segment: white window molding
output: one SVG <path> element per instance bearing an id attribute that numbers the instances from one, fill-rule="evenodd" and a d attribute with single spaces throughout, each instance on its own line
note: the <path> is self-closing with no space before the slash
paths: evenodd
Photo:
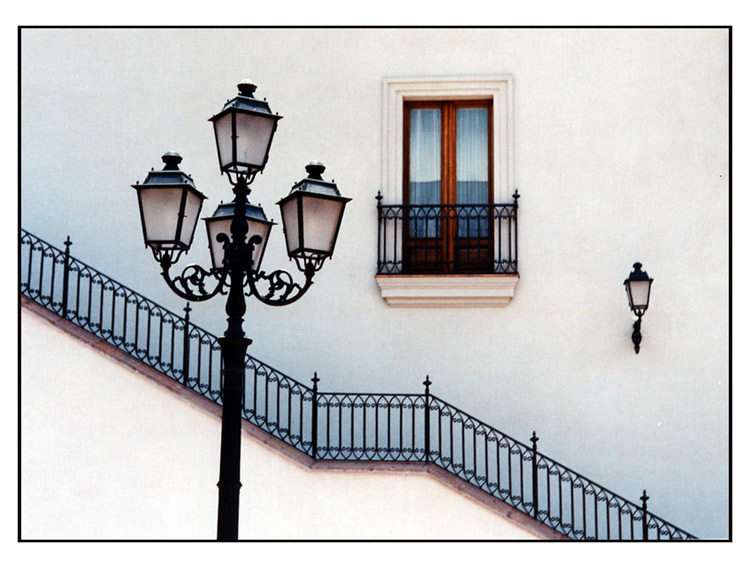
<path id="1" fill-rule="evenodd" d="M 492 99 L 493 171 L 494 203 L 510 203 L 514 192 L 513 169 L 513 93 L 512 76 L 503 74 L 492 76 L 416 78 L 385 78 L 383 82 L 381 190 L 385 204 L 401 204 L 403 199 L 404 101 Z M 377 275 L 376 280 L 383 298 L 390 307 L 505 307 L 513 298 L 519 278 L 517 274 L 491 274 L 487 275 Z"/>
<path id="2" fill-rule="evenodd" d="M 390 307 L 453 308 L 482 307 L 506 307 L 512 299 L 519 279 L 519 275 L 492 274 L 490 275 L 377 275 L 376 281 L 381 291 L 381 296 Z"/>
<path id="3" fill-rule="evenodd" d="M 383 79 L 382 144 L 381 183 L 384 202 L 392 204 L 401 203 L 403 192 L 403 110 L 405 101 L 493 99 L 493 182 L 495 203 L 504 203 L 512 201 L 513 185 L 513 140 L 512 75 L 499 75 L 483 77 L 389 78 Z"/>

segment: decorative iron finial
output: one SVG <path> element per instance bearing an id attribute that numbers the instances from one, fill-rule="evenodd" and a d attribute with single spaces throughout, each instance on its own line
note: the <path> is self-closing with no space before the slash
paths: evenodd
<path id="1" fill-rule="evenodd" d="M 162 159 L 165 165 L 163 169 L 166 170 L 179 170 L 179 165 L 183 159 L 179 153 L 170 151 L 165 153 L 162 157 Z"/>
<path id="2" fill-rule="evenodd" d="M 243 96 L 254 98 L 254 92 L 256 91 L 257 87 L 254 82 L 250 79 L 243 79 L 237 86 L 239 93 Z"/>
<path id="3" fill-rule="evenodd" d="M 308 177 L 312 179 L 322 179 L 322 175 L 326 168 L 325 168 L 324 164 L 318 161 L 311 161 L 305 168 L 308 174 Z"/>

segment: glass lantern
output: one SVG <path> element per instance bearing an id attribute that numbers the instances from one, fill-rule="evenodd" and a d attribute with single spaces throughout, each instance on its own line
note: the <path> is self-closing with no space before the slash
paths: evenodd
<path id="1" fill-rule="evenodd" d="M 155 251 L 185 251 L 190 248 L 197 222 L 205 196 L 197 190 L 191 177 L 178 169 L 182 158 L 178 153 L 168 152 L 161 157 L 165 164 L 163 170 L 149 172 L 144 182 L 131 186 L 137 191 L 144 242 Z"/>
<path id="2" fill-rule="evenodd" d="M 321 179 L 326 166 L 318 162 L 313 162 L 306 167 L 307 177 L 293 186 L 290 194 L 278 202 L 281 212 L 286 241 L 288 255 L 301 263 L 311 261 L 319 267 L 325 259 L 332 256 L 346 204 L 351 199 L 341 196 L 335 184 Z"/>
<path id="3" fill-rule="evenodd" d="M 227 102 L 221 111 L 210 119 L 213 123 L 221 171 L 230 174 L 251 176 L 263 170 L 267 161 L 272 140 L 278 122 L 282 117 L 277 114 L 272 114 L 268 102 L 255 99 L 254 94 L 256 87 L 251 80 L 245 80 L 238 85 L 239 93 L 235 98 Z"/>
<path id="4" fill-rule="evenodd" d="M 215 270 L 223 267 L 224 254 L 223 243 L 218 240 L 219 234 L 224 234 L 231 239 L 231 225 L 234 213 L 235 203 L 220 204 L 212 216 L 204 219 L 207 231 L 212 265 Z M 259 270 L 271 228 L 275 223 L 268 221 L 262 208 L 256 205 L 245 204 L 245 218 L 247 222 L 247 233 L 245 237 L 245 243 L 249 242 L 250 238 L 256 235 L 261 238 L 261 242 L 255 245 L 252 255 L 252 269 Z"/>
<path id="5" fill-rule="evenodd" d="M 636 315 L 641 316 L 648 308 L 650 297 L 650 290 L 653 279 L 649 278 L 647 273 L 641 270 L 642 264 L 636 262 L 633 266 L 633 270 L 629 276 L 624 282 L 628 298 L 630 308 Z"/>

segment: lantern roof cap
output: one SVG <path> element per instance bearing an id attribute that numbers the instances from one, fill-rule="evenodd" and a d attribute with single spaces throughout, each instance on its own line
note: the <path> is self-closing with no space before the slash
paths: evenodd
<path id="1" fill-rule="evenodd" d="M 254 94 L 257 88 L 256 84 L 251 79 L 243 79 L 237 86 L 239 92 L 236 97 L 227 101 L 221 111 L 208 120 L 213 121 L 227 112 L 231 110 L 238 110 L 256 114 L 262 114 L 274 116 L 278 119 L 283 118 L 277 114 L 273 114 L 268 103 L 265 99 L 261 100 L 255 98 Z"/>
<path id="2" fill-rule="evenodd" d="M 205 220 L 218 219 L 225 219 L 232 218 L 234 214 L 235 202 L 230 202 L 228 203 L 222 203 L 221 202 L 212 216 L 204 219 Z M 245 207 L 245 216 L 247 219 L 251 219 L 259 221 L 269 222 L 264 211 L 260 205 L 256 206 L 246 202 Z"/>
<path id="3" fill-rule="evenodd" d="M 156 170 L 152 169 L 147 175 L 143 183 L 136 183 L 132 187 L 136 189 L 152 186 L 186 186 L 193 190 L 202 200 L 207 198 L 197 189 L 191 176 L 185 172 L 181 171 L 179 165 L 182 160 L 182 156 L 178 152 L 170 151 L 162 155 L 162 160 L 165 164 L 163 170 Z"/>
<path id="4" fill-rule="evenodd" d="M 633 266 L 633 270 L 630 274 L 628 278 L 625 282 L 626 283 L 629 281 L 652 281 L 653 279 L 649 278 L 648 274 L 644 271 L 641 270 L 642 266 L 641 262 L 636 262 Z"/>
<path id="5" fill-rule="evenodd" d="M 308 174 L 308 178 L 313 179 L 322 179 L 322 174 L 325 170 L 325 166 L 322 162 L 318 161 L 311 161 L 305 168 Z"/>
<path id="6" fill-rule="evenodd" d="M 252 97 L 254 92 L 257 88 L 257 86 L 252 79 L 244 78 L 237 86 L 238 89 L 241 95 Z"/>
<path id="7" fill-rule="evenodd" d="M 306 167 L 307 177 L 296 183 L 292 188 L 289 195 L 299 192 L 303 192 L 325 196 L 338 197 L 349 200 L 348 198 L 342 198 L 340 193 L 335 183 L 323 180 L 322 174 L 325 170 L 324 163 L 317 161 L 311 161 Z"/>
<path id="8" fill-rule="evenodd" d="M 162 155 L 162 160 L 165 164 L 164 169 L 179 169 L 179 165 L 182 161 L 182 157 L 178 152 L 169 151 Z"/>

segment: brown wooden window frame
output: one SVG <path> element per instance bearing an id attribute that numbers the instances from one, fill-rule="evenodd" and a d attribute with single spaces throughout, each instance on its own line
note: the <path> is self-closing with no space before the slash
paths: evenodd
<path id="1" fill-rule="evenodd" d="M 457 110 L 464 108 L 487 108 L 487 150 L 488 178 L 486 202 L 488 206 L 488 234 L 477 237 L 459 237 L 455 218 L 450 219 L 458 209 L 444 206 L 440 210 L 440 227 L 437 238 L 410 235 L 409 226 L 409 208 L 405 208 L 403 250 L 404 274 L 488 274 L 493 272 L 493 237 L 492 206 L 494 199 L 493 100 L 489 99 L 404 101 L 403 114 L 403 204 L 410 206 L 410 181 L 411 109 L 437 109 L 441 111 L 441 158 L 440 171 L 441 203 L 436 205 L 457 206 L 457 127 L 456 118 Z"/>

